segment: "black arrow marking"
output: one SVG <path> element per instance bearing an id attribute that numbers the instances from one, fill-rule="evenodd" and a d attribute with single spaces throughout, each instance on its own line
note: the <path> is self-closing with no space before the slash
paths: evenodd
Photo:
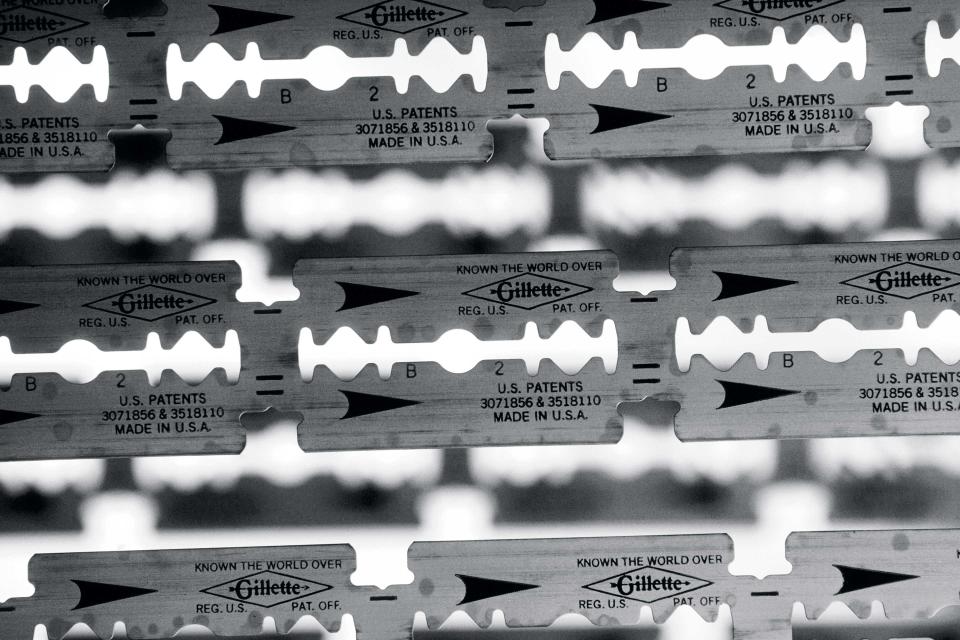
<path id="1" fill-rule="evenodd" d="M 72 580 L 80 590 L 80 600 L 72 610 L 76 610 L 116 601 L 153 593 L 158 590 L 129 586 L 79 580 Z"/>
<path id="2" fill-rule="evenodd" d="M 669 3 L 651 1 L 647 0 L 594 0 L 595 8 L 595 14 L 592 20 L 587 24 L 593 24 L 604 21 L 660 9 L 670 7 Z"/>
<path id="3" fill-rule="evenodd" d="M 372 305 L 412 296 L 419 295 L 419 292 L 376 286 L 350 283 L 337 281 L 338 285 L 342 288 L 345 295 L 344 301 L 338 311 L 342 311 Z"/>
<path id="4" fill-rule="evenodd" d="M 41 414 L 30 413 L 8 410 L 0 409 L 0 425 L 3 425 L 21 421 L 30 420 L 35 418 L 42 417 Z"/>
<path id="5" fill-rule="evenodd" d="M 538 588 L 541 586 L 531 584 L 459 574 L 455 574 L 463 583 L 465 587 L 465 593 L 458 605 L 461 605 L 485 599 L 507 594 Z"/>
<path id="6" fill-rule="evenodd" d="M 39 304 L 0 299 L 0 315 L 16 312 L 41 306 Z"/>
<path id="7" fill-rule="evenodd" d="M 347 400 L 348 408 L 346 412 L 340 419 L 344 420 L 420 404 L 420 401 L 364 393 L 344 390 L 340 390 Z"/>
<path id="8" fill-rule="evenodd" d="M 716 380 L 724 389 L 725 396 L 723 402 L 717 409 L 724 409 L 773 399 L 800 393 L 800 391 L 767 387 L 721 380 Z"/>
<path id="9" fill-rule="evenodd" d="M 282 14 L 261 11 L 237 8 L 214 4 L 208 6 L 218 14 L 218 25 L 211 35 L 217 35 L 276 22 L 292 19 L 293 16 Z"/>
<path id="10" fill-rule="evenodd" d="M 877 570 L 859 568 L 835 564 L 834 567 L 840 571 L 843 581 L 841 588 L 833 595 L 839 595 L 873 587 L 909 580 L 916 579 L 920 576 Z"/>
<path id="11" fill-rule="evenodd" d="M 798 284 L 797 281 L 765 277 L 724 272 L 713 271 L 721 281 L 721 291 L 714 301 L 722 300 L 793 285 Z"/>
<path id="12" fill-rule="evenodd" d="M 672 115 L 596 104 L 589 104 L 597 113 L 598 123 L 591 134 L 595 134 L 672 118 Z"/>
<path id="13" fill-rule="evenodd" d="M 293 130 L 297 127 L 266 122 L 229 117 L 214 114 L 213 117 L 219 121 L 222 127 L 222 135 L 214 145 L 219 145 Z"/>

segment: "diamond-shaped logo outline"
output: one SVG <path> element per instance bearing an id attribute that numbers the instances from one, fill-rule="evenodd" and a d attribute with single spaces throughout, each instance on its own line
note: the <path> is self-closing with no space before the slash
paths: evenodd
<path id="1" fill-rule="evenodd" d="M 747 15 L 781 22 L 802 16 L 811 13 L 824 10 L 832 6 L 843 3 L 846 0 L 821 0 L 822 4 L 806 9 L 795 11 L 792 13 L 780 15 L 769 15 L 765 13 L 766 9 L 766 5 L 764 0 L 760 0 L 760 9 L 755 9 L 751 8 L 758 0 L 721 0 L 718 2 L 714 2 L 714 6 L 727 10 Z M 740 3 L 744 8 L 738 8 L 730 5 L 736 3 Z"/>
<path id="2" fill-rule="evenodd" d="M 148 322 L 154 322 L 161 319 L 195 310 L 216 303 L 216 299 L 180 290 L 153 284 L 148 284 L 123 291 L 86 303 L 83 307 L 111 314 L 140 320 Z M 111 306 L 118 307 L 117 299 L 125 295 L 144 290 L 145 289 L 155 289 L 183 296 L 189 296 L 191 305 L 180 309 L 175 309 L 163 314 L 151 317 L 145 317 L 139 312 L 125 312 L 119 310 L 96 305 L 110 301 Z"/>
<path id="3" fill-rule="evenodd" d="M 6 15 L 16 12 L 39 14 L 50 16 L 63 22 L 64 28 L 43 32 L 31 37 L 11 37 L 8 26 L 0 36 L 0 40 L 24 44 L 46 37 L 62 34 L 89 25 L 89 22 L 43 9 L 26 6 L 24 3 L 0 11 L 0 25 L 6 25 Z M 25 36 L 36 31 L 28 31 Z"/>
<path id="4" fill-rule="evenodd" d="M 269 608 L 322 593 L 334 589 L 331 585 L 271 570 L 264 570 L 255 573 L 242 576 L 200 590 L 200 592 L 212 596 L 265 608 Z M 228 588 L 228 593 L 236 590 L 236 586 L 240 581 L 253 578 L 265 574 L 286 578 L 318 587 L 312 590 L 308 587 L 306 591 L 295 596 L 267 604 L 262 601 L 258 602 L 251 599 L 243 599 L 238 597 L 216 592 L 216 590 L 225 587 L 233 586 L 233 590 Z"/>
<path id="5" fill-rule="evenodd" d="M 960 285 L 960 274 L 943 269 L 932 267 L 918 263 L 908 261 L 881 268 L 849 279 L 841 282 L 841 284 L 869 292 L 893 297 L 906 300 L 911 300 L 922 296 L 952 288 Z M 891 291 L 885 291 L 855 283 L 857 281 L 883 272 L 907 266 L 914 267 L 927 271 L 933 271 L 952 276 L 953 283 L 938 287 L 927 289 L 908 296 L 904 295 L 900 295 Z"/>
<path id="6" fill-rule="evenodd" d="M 654 603 L 669 597 L 673 597 L 699 590 L 715 584 L 711 581 L 660 567 L 644 565 L 582 586 L 582 588 L 607 595 L 624 598 L 648 604 Z M 639 574 L 646 571 L 664 573 L 695 581 L 689 588 L 671 591 L 660 596 L 649 599 L 639 598 L 632 594 L 626 595 L 619 591 L 603 589 L 597 586 L 605 583 L 611 585 L 611 581 L 635 574 Z"/>
<path id="7" fill-rule="evenodd" d="M 338 16 L 339 19 L 358 25 L 404 35 L 420 29 L 437 25 L 468 15 L 468 12 L 425 0 L 381 0 L 381 1 Z M 441 19 L 425 22 L 406 29 L 389 27 L 389 22 L 385 25 L 379 25 L 374 22 L 372 16 L 377 7 L 386 6 L 391 4 L 428 6 L 451 14 Z"/>
<path id="8" fill-rule="evenodd" d="M 545 305 L 562 301 L 593 291 L 593 288 L 575 283 L 534 273 L 528 271 L 524 273 L 515 275 L 465 291 L 463 295 L 488 302 L 504 305 L 529 311 Z M 496 297 L 491 289 L 521 278 L 530 278 L 559 283 L 568 287 L 564 294 L 536 304 L 528 305 L 519 304 Z M 490 292 L 485 295 L 480 295 L 482 291 Z"/>

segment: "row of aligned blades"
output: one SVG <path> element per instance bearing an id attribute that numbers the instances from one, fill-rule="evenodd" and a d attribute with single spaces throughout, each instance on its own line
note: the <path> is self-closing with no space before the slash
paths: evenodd
<path id="1" fill-rule="evenodd" d="M 782 3 L 684 0 L 622 3 L 615 0 L 504 1 L 344 0 L 306 4 L 292 0 L 231 0 L 216 4 L 172 0 L 129 16 L 131 2 L 114 1 L 48 9 L 18 5 L 0 12 L 0 61 L 9 65 L 0 71 L 0 101 L 5 115 L 0 171 L 106 170 L 114 163 L 110 133 L 138 124 L 172 133 L 166 155 L 173 168 L 245 167 L 488 159 L 493 149 L 487 121 L 517 114 L 550 119 L 544 149 L 553 158 L 864 148 L 871 140 L 867 109 L 899 102 L 929 106 L 924 135 L 932 146 L 957 146 L 958 89 L 957 6 L 948 0 L 922 0 L 901 5 L 864 0 Z M 55 61 L 46 57 L 60 47 L 84 67 L 61 75 L 76 78 L 76 94 L 60 103 L 36 87 Z M 814 80 L 803 65 L 825 49 L 806 37 L 812 29 L 827 31 L 834 70 Z M 603 74 L 594 80 L 574 77 L 576 70 Z M 594 53 L 606 56 L 607 62 L 582 62 Z M 682 64 L 685 53 L 700 62 Z M 729 53 L 729 66 L 715 65 Z"/>
<path id="2" fill-rule="evenodd" d="M 353 584 L 350 577 L 356 567 L 355 553 L 349 545 L 331 545 L 43 555 L 31 558 L 29 576 L 36 589 L 30 598 L 9 600 L 0 607 L 5 640 L 31 639 L 36 625 L 44 625 L 50 638 L 56 640 L 80 622 L 103 638 L 110 638 L 115 622 L 124 622 L 130 638 L 169 638 L 185 625 L 201 625 L 222 637 L 259 634 L 267 616 L 285 633 L 304 617 L 313 617 L 328 630 L 338 630 L 343 615 L 352 615 L 359 637 L 380 640 L 411 638 L 415 613 L 424 612 L 429 629 L 436 629 L 456 611 L 463 611 L 481 626 L 489 626 L 499 610 L 510 628 L 548 626 L 563 614 L 580 614 L 595 624 L 610 627 L 637 625 L 643 609 L 651 609 L 654 622 L 664 623 L 681 607 L 690 607 L 708 621 L 715 620 L 722 606 L 730 609 L 737 638 L 752 640 L 785 640 L 792 637 L 791 616 L 795 603 L 801 603 L 809 619 L 816 619 L 834 601 L 846 605 L 856 616 L 867 617 L 873 601 L 881 601 L 890 620 L 907 626 L 929 624 L 932 615 L 959 604 L 956 589 L 957 530 L 800 533 L 789 536 L 785 551 L 793 571 L 761 580 L 730 573 L 734 545 L 726 534 L 706 535 L 414 543 L 407 553 L 413 582 L 384 589 Z"/>
<path id="3" fill-rule="evenodd" d="M 67 381 L 57 373 L 18 370 L 0 394 L 0 458 L 13 459 L 214 453 L 237 453 L 246 439 L 240 417 L 273 409 L 300 414 L 299 442 L 307 451 L 618 441 L 622 424 L 617 408 L 626 393 L 599 357 L 583 361 L 575 371 L 564 371 L 546 355 L 531 366 L 496 344 L 516 345 L 525 334 L 558 351 L 569 328 L 595 343 L 623 304 L 612 283 L 618 272 L 617 259 L 609 252 L 558 253 L 299 261 L 292 276 L 300 298 L 268 307 L 236 301 L 240 273 L 234 262 L 9 269 L 0 274 L 0 334 L 11 343 L 13 357 L 26 352 L 54 353 L 70 340 L 86 340 L 103 351 L 142 350 L 150 334 L 159 335 L 158 345 L 175 352 L 193 331 L 213 345 L 226 344 L 226 332 L 238 334 L 238 361 L 231 366 L 226 349 L 216 350 L 217 369 L 199 381 L 188 381 L 171 371 L 106 371 L 82 385 Z M 454 330 L 474 340 L 482 354 L 456 374 L 434 361 L 398 361 L 380 370 L 377 353 L 391 346 L 376 338 L 382 327 L 390 331 L 390 340 L 403 345 L 442 346 Z M 353 358 L 363 360 L 355 373 L 334 375 L 326 350 L 343 329 L 354 335 Z M 610 330 L 607 341 L 610 368 L 616 364 L 616 338 Z"/>
<path id="4" fill-rule="evenodd" d="M 956 433 L 952 414 L 960 408 L 960 379 L 951 364 L 960 354 L 930 352 L 932 335 L 955 332 L 960 247 L 953 241 L 677 250 L 670 261 L 677 289 L 645 295 L 614 290 L 617 258 L 609 252 L 585 252 L 312 260 L 297 263 L 293 279 L 300 298 L 270 306 L 236 301 L 240 272 L 233 262 L 4 269 L 0 275 L 0 332 L 12 363 L 27 351 L 51 355 L 71 340 L 89 340 L 108 363 L 118 350 L 140 350 L 151 341 L 176 353 L 196 331 L 212 346 L 213 371 L 189 380 L 169 369 L 107 370 L 80 384 L 42 368 L 17 369 L 0 392 L 0 458 L 14 459 L 238 452 L 245 443 L 241 417 L 273 409 L 300 414 L 299 443 L 307 451 L 359 449 L 616 442 L 621 432 L 619 405 L 650 397 L 679 402 L 678 435 L 691 440 Z M 732 366 L 722 368 L 699 352 L 680 354 L 678 325 L 685 320 L 696 338 L 717 317 L 735 322 L 738 337 L 725 342 L 745 354 Z M 814 340 L 826 320 L 844 325 L 841 341 L 855 345 L 832 363 L 822 358 Z M 765 354 L 752 327 L 758 317 L 799 345 Z M 572 369 L 559 361 L 572 331 L 591 349 Z M 457 333 L 478 348 L 472 361 L 454 367 L 459 347 L 446 347 Z M 332 346 L 347 332 L 353 369 L 345 373 Z M 906 313 L 917 320 L 920 337 L 897 337 Z"/>

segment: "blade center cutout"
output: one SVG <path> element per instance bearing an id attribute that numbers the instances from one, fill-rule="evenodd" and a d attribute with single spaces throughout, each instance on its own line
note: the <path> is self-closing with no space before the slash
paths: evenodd
<path id="1" fill-rule="evenodd" d="M 301 59 L 262 59 L 257 43 L 248 43 L 244 57 L 236 60 L 219 44 L 211 43 L 204 47 L 193 60 L 184 61 L 179 44 L 170 44 L 166 62 L 168 90 L 172 99 L 181 100 L 185 84 L 192 83 L 211 99 L 221 99 L 236 82 L 244 82 L 250 98 L 258 98 L 264 81 L 303 79 L 320 91 L 328 92 L 340 89 L 352 78 L 392 77 L 399 94 L 407 93 L 412 76 L 419 76 L 437 93 L 447 92 L 461 76 L 471 76 L 476 92 L 485 91 L 488 71 L 487 54 L 484 39 L 479 35 L 473 39 L 471 51 L 461 54 L 447 39 L 437 37 L 430 41 L 419 54 L 411 55 L 403 38 L 395 40 L 393 55 L 382 57 L 351 57 L 335 46 L 326 45 L 318 47 Z"/>
<path id="2" fill-rule="evenodd" d="M 716 78 L 728 68 L 746 66 L 770 66 L 777 82 L 785 82 L 788 68 L 792 65 L 800 67 L 815 81 L 822 82 L 839 66 L 848 64 L 853 78 L 860 80 L 865 76 L 867 58 L 866 40 L 862 24 L 853 24 L 847 42 L 838 41 L 824 26 L 812 26 L 798 42 L 790 44 L 782 27 L 773 28 L 770 43 L 762 45 L 730 46 L 711 34 L 696 35 L 679 48 L 641 48 L 635 32 L 627 31 L 620 49 L 614 49 L 595 32 L 586 33 L 570 50 L 563 50 L 555 33 L 548 34 L 545 50 L 545 63 L 548 86 L 553 90 L 558 90 L 563 73 L 571 73 L 590 89 L 597 89 L 614 71 L 622 71 L 627 87 L 637 87 L 640 72 L 644 70 L 683 68 L 694 78 L 705 80 Z"/>
<path id="3" fill-rule="evenodd" d="M 216 369 L 224 369 L 229 383 L 234 384 L 239 380 L 241 360 L 239 339 L 236 330 L 227 330 L 222 347 L 214 347 L 197 332 L 186 332 L 170 349 L 163 349 L 158 333 L 148 333 L 144 350 L 137 351 L 103 351 L 86 340 L 71 340 L 54 353 L 13 353 L 8 337 L 0 337 L 0 388 L 9 388 L 14 374 L 57 373 L 70 383 L 85 384 L 91 382 L 104 372 L 141 370 L 147 373 L 150 384 L 159 385 L 164 371 L 171 370 L 188 384 L 198 384 Z"/>
<path id="4" fill-rule="evenodd" d="M 349 327 L 341 327 L 323 344 L 316 344 L 309 328 L 301 329 L 299 344 L 299 362 L 302 379 L 306 382 L 312 380 L 316 366 L 325 366 L 342 380 L 352 380 L 369 364 L 375 364 L 381 379 L 389 379 L 394 365 L 402 363 L 435 362 L 449 372 L 459 374 L 466 373 L 482 361 L 497 360 L 524 360 L 529 375 L 536 375 L 542 360 L 551 359 L 565 374 L 572 375 L 582 370 L 592 359 L 599 358 L 608 374 L 614 373 L 617 365 L 618 345 L 615 323 L 607 319 L 598 338 L 591 337 L 573 321 L 564 322 L 549 338 L 541 338 L 534 322 L 526 323 L 523 337 L 518 340 L 480 340 L 466 330 L 457 329 L 446 332 L 434 342 L 397 343 L 392 340 L 389 328 L 381 326 L 374 343 L 367 343 Z"/>
<path id="5" fill-rule="evenodd" d="M 928 75 L 935 78 L 940 75 L 944 60 L 951 60 L 956 64 L 960 64 L 960 28 L 952 36 L 946 39 L 943 35 L 943 27 L 938 21 L 929 21 L 925 33 L 925 59 Z"/>
<path id="6" fill-rule="evenodd" d="M 90 61 L 85 63 L 63 46 L 54 46 L 38 63 L 31 63 L 25 47 L 14 48 L 11 64 L 0 65 L 0 84 L 13 87 L 16 100 L 20 103 L 27 103 L 33 86 L 41 87 L 47 94 L 57 102 L 64 103 L 68 101 L 85 85 L 91 85 L 96 100 L 103 103 L 107 100 L 110 84 L 109 66 L 106 49 L 101 44 L 93 48 Z M 56 125 L 62 129 L 66 125 Z"/>
<path id="7" fill-rule="evenodd" d="M 767 368 L 771 354 L 791 352 L 813 352 L 828 363 L 839 363 L 847 361 L 860 351 L 894 349 L 902 351 L 907 365 L 916 365 L 921 349 L 928 349 L 948 366 L 960 362 L 960 315 L 951 310 L 945 310 L 928 326 L 920 329 L 914 312 L 905 312 L 900 328 L 861 331 L 843 319 L 827 319 L 811 332 L 770 332 L 765 317 L 757 316 L 752 332 L 742 332 L 728 317 L 715 318 L 701 334 L 692 333 L 687 318 L 678 319 L 675 335 L 675 347 L 678 366 L 682 372 L 688 371 L 694 355 L 701 355 L 719 370 L 728 371 L 743 355 L 752 354 L 759 369 L 763 370 Z"/>

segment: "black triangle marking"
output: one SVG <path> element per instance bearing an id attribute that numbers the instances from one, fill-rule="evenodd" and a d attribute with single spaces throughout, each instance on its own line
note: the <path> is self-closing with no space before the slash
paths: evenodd
<path id="1" fill-rule="evenodd" d="M 672 115 L 596 104 L 589 104 L 597 112 L 598 122 L 591 134 L 595 134 L 658 121 L 671 118 Z"/>
<path id="2" fill-rule="evenodd" d="M 419 292 L 376 286 L 350 283 L 337 281 L 338 285 L 343 289 L 345 296 L 343 304 L 337 311 L 342 311 L 372 305 L 412 296 L 419 295 Z"/>
<path id="3" fill-rule="evenodd" d="M 840 589 L 833 595 L 839 595 L 873 587 L 909 580 L 916 579 L 920 576 L 877 570 L 859 568 L 836 564 L 833 566 L 841 572 L 843 583 Z"/>
<path id="4" fill-rule="evenodd" d="M 614 19 L 669 7 L 672 6 L 668 3 L 651 1 L 647 0 L 594 0 L 595 8 L 595 13 L 593 19 L 587 24 L 593 24 L 604 21 Z"/>
<path id="5" fill-rule="evenodd" d="M 211 35 L 217 35 L 281 21 L 292 19 L 291 15 L 237 8 L 214 4 L 208 6 L 218 14 L 218 25 Z"/>
<path id="6" fill-rule="evenodd" d="M 343 420 L 389 411 L 420 404 L 420 401 L 364 393 L 344 390 L 340 390 L 347 400 L 348 408 L 346 413 L 339 419 Z"/>
<path id="7" fill-rule="evenodd" d="M 266 122 L 215 115 L 212 116 L 220 122 L 222 129 L 221 137 L 214 145 L 219 145 L 293 130 L 297 127 Z"/>
<path id="8" fill-rule="evenodd" d="M 755 403 L 801 393 L 796 390 L 789 390 L 721 380 L 716 380 L 724 389 L 725 396 L 723 402 L 717 409 L 723 409 Z"/>
<path id="9" fill-rule="evenodd" d="M 465 587 L 465 593 L 458 605 L 461 605 L 485 599 L 507 594 L 539 588 L 539 585 L 459 574 L 455 574 L 463 583 Z"/>
<path id="10" fill-rule="evenodd" d="M 11 313 L 38 307 L 42 305 L 34 303 L 29 303 L 17 301 L 0 299 L 0 315 Z"/>
<path id="11" fill-rule="evenodd" d="M 72 610 L 76 610 L 116 601 L 153 593 L 158 590 L 137 587 L 79 580 L 72 580 L 80 590 L 80 598 L 78 603 Z"/>
<path id="12" fill-rule="evenodd" d="M 0 425 L 3 425 L 32 419 L 42 417 L 41 414 L 23 412 L 0 409 Z"/>
<path id="13" fill-rule="evenodd" d="M 793 285 L 798 284 L 797 281 L 725 272 L 713 271 L 721 281 L 721 291 L 714 301 L 722 300 Z"/>

